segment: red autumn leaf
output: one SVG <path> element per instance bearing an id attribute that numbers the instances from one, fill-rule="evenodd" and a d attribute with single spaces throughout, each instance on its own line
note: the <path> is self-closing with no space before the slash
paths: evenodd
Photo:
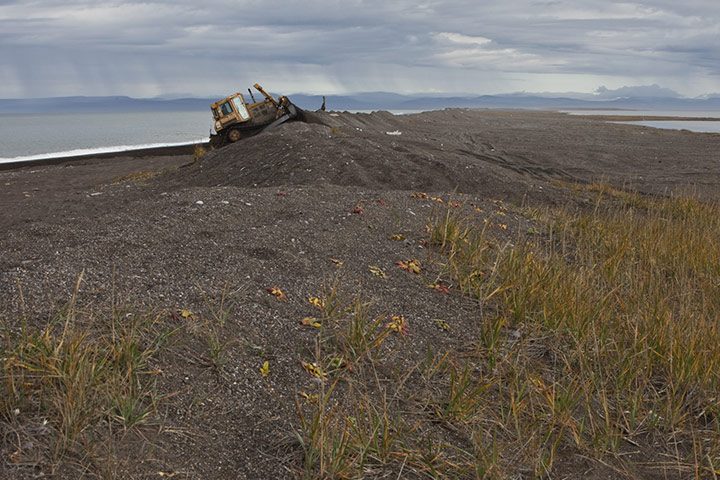
<path id="1" fill-rule="evenodd" d="M 438 284 L 430 284 L 429 286 L 433 288 L 437 291 L 443 293 L 449 296 L 451 292 L 448 286 L 441 283 L 436 283 Z"/>
<path id="2" fill-rule="evenodd" d="M 420 274 L 421 268 L 421 262 L 416 259 L 405 261 L 400 261 L 396 262 L 396 265 L 403 269 L 416 274 Z"/>
<path id="3" fill-rule="evenodd" d="M 389 205 L 386 202 L 380 199 L 378 199 L 377 202 L 378 203 L 382 206 L 386 207 Z"/>
<path id="4" fill-rule="evenodd" d="M 355 206 L 350 212 L 350 213 L 355 214 L 362 215 L 364 214 L 364 210 L 363 207 L 359 206 Z"/>
<path id="5" fill-rule="evenodd" d="M 286 196 L 286 192 L 282 191 L 278 191 L 280 192 L 277 192 L 277 196 Z"/>

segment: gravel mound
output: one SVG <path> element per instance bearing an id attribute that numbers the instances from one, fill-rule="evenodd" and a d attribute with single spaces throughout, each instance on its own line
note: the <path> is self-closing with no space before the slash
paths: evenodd
<path id="1" fill-rule="evenodd" d="M 305 112 L 305 121 L 284 124 L 274 130 L 206 154 L 198 163 L 160 178 L 168 187 L 209 186 L 266 187 L 333 185 L 381 191 L 393 190 L 454 191 L 517 202 L 527 199 L 554 202 L 560 198 L 548 193 L 556 184 L 606 182 L 618 187 L 630 187 L 646 193 L 665 194 L 690 183 L 699 195 L 715 197 L 718 182 L 711 175 L 716 169 L 717 136 L 613 124 L 602 120 L 553 113 L 450 109 L 410 115 L 394 115 L 389 113 Z"/>
<path id="2" fill-rule="evenodd" d="M 425 115 L 395 116 L 387 112 L 375 112 L 371 114 L 327 113 L 306 113 L 308 122 L 294 122 L 205 155 L 195 168 L 187 167 L 161 180 L 179 185 L 257 187 L 284 187 L 294 185 L 322 185 L 351 186 L 380 191 L 386 190 L 455 191 L 469 193 L 487 191 L 526 189 L 523 166 L 529 162 L 494 150 L 492 146 L 482 140 L 482 132 L 461 138 L 448 135 L 444 128 L 433 129 Z M 549 176 L 538 168 L 537 177 Z M 570 177 L 558 171 L 558 177 Z"/>

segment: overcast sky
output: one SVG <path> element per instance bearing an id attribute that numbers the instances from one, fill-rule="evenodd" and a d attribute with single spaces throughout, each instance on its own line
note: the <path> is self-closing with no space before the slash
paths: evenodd
<path id="1" fill-rule="evenodd" d="M 142 98 L 170 94 L 216 97 L 243 90 L 257 81 L 274 92 L 332 94 L 368 91 L 408 93 L 453 92 L 484 94 L 518 92 L 593 92 L 602 85 L 611 91 L 625 86 L 658 85 L 690 97 L 720 92 L 720 0 L 651 0 L 639 1 L 581 0 L 207 0 L 128 1 L 106 2 L 91 0 L 0 0 L 0 98 L 82 95 L 126 95 Z"/>

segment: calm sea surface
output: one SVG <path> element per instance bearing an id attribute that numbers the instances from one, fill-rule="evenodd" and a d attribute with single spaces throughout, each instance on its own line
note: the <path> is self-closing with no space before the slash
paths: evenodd
<path id="1" fill-rule="evenodd" d="M 568 110 L 563 112 L 573 115 L 599 115 L 622 116 L 673 117 L 698 118 L 720 118 L 720 111 L 669 111 L 659 110 L 655 111 L 649 110 Z M 686 130 L 697 132 L 716 133 L 720 133 L 720 121 L 690 121 L 664 120 L 660 121 L 654 120 L 639 120 L 637 121 L 618 121 L 612 123 L 619 123 L 644 126 L 663 129 Z"/>
<path id="2" fill-rule="evenodd" d="M 191 144 L 208 140 L 213 121 L 210 111 L 169 112 L 76 113 L 26 114 L 0 114 L 0 163 L 14 161 L 120 151 L 152 147 Z M 720 117 L 720 112 L 648 111 L 624 110 L 591 110 L 587 111 L 573 110 L 564 113 L 588 115 L 631 115 L 693 117 Z M 701 132 L 720 132 L 720 121 L 639 121 L 630 123 L 658 128 L 683 129 Z M 393 113 L 416 113 L 419 111 L 398 111 Z"/>
<path id="3" fill-rule="evenodd" d="M 79 113 L 23 114 L 0 114 L 0 162 L 117 151 L 149 147 L 197 143 L 208 140 L 213 121 L 209 108 L 208 111 L 168 112 Z"/>

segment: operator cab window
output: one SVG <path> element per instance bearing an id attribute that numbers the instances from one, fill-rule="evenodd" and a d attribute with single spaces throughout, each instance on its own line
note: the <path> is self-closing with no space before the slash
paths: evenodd
<path id="1" fill-rule="evenodd" d="M 231 107 L 230 102 L 224 102 L 224 103 L 220 105 L 220 110 L 223 116 L 224 115 L 229 115 L 233 113 Z"/>
<path id="2" fill-rule="evenodd" d="M 234 97 L 232 100 L 235 107 L 235 109 L 238 113 L 242 120 L 247 120 L 251 117 L 250 116 L 245 105 L 242 100 L 238 97 Z"/>

